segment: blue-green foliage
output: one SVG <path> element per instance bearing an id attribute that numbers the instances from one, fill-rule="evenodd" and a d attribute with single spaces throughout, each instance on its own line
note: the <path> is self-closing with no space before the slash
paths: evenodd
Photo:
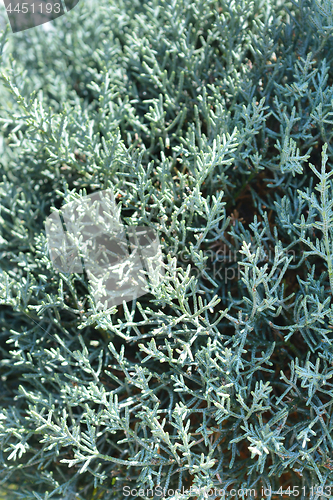
<path id="1" fill-rule="evenodd" d="M 299 499 L 319 499 L 333 480 L 333 308 L 333 194 L 332 190 L 333 132 L 333 13 L 331 0 L 148 0 L 82 0 L 75 9 L 45 29 L 41 27 L 17 34 L 3 33 L 1 54 L 0 147 L 0 244 L 1 266 L 0 299 L 1 348 L 0 479 L 7 498 L 84 500 L 124 498 L 123 487 L 140 488 L 250 488 L 272 488 L 266 499 L 283 498 L 272 493 L 299 486 Z M 44 222 L 53 210 L 78 197 L 112 187 L 125 224 L 148 226 L 158 231 L 165 259 L 164 283 L 136 301 L 105 311 L 96 310 L 86 275 L 56 273 L 48 254 Z M 204 497 L 185 490 L 181 498 Z M 255 498 L 241 493 L 238 498 Z"/>

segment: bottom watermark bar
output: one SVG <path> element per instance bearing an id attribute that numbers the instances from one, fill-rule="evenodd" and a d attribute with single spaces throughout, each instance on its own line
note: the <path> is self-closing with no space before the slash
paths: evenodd
<path id="1" fill-rule="evenodd" d="M 333 485 L 321 486 L 313 486 L 309 488 L 296 486 L 285 488 L 280 487 L 277 491 L 273 491 L 271 487 L 262 487 L 258 489 L 252 488 L 232 488 L 229 490 L 217 487 L 208 489 L 204 487 L 200 488 L 192 485 L 189 489 L 182 487 L 181 489 L 163 488 L 160 485 L 155 488 L 147 489 L 132 488 L 128 486 L 124 486 L 122 490 L 124 497 L 132 497 L 153 498 L 159 497 L 164 498 L 178 497 L 181 495 L 191 495 L 198 498 L 208 498 L 210 500 L 230 498 L 237 499 L 255 499 L 253 498 L 269 499 L 279 497 L 285 498 L 286 494 L 290 498 L 302 495 L 302 498 L 311 498 L 314 496 L 321 499 L 330 498 L 333 492 Z"/>

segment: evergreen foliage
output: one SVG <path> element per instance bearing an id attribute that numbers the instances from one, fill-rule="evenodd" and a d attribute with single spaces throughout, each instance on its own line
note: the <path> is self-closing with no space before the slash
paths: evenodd
<path id="1" fill-rule="evenodd" d="M 282 491 L 299 487 L 299 499 L 333 498 L 333 256 L 333 126 L 333 10 L 331 0 L 82 0 L 73 11 L 51 23 L 48 31 L 40 27 L 12 35 L 6 28 L 1 37 L 0 166 L 0 253 L 1 257 L 0 306 L 1 341 L 0 484 L 8 499 L 105 500 L 125 498 L 123 488 L 185 490 L 178 498 L 204 498 L 204 489 L 256 489 L 258 498 L 291 498 Z M 47 248 L 45 221 L 52 211 L 79 197 L 112 187 L 125 224 L 146 226 L 158 231 L 164 257 L 163 282 L 137 300 L 103 311 L 97 310 L 86 274 L 63 274 L 54 270 Z M 240 493 L 237 498 L 254 498 L 253 494 Z M 260 493 L 262 486 L 272 492 L 263 497 Z M 190 487 L 201 488 L 199 494 L 189 491 Z"/>

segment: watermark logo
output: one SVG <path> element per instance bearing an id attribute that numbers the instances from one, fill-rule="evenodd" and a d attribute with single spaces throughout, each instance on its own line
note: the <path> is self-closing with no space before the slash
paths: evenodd
<path id="1" fill-rule="evenodd" d="M 71 10 L 78 4 L 79 0 L 4 0 L 6 10 L 12 30 L 14 33 L 26 30 L 51 21 Z"/>
<path id="2" fill-rule="evenodd" d="M 62 273 L 82 273 L 86 271 L 97 309 L 104 310 L 137 298 L 151 291 L 152 287 L 158 286 L 164 273 L 163 258 L 158 236 L 155 230 L 147 227 L 131 226 L 123 227 L 120 216 L 120 210 L 115 201 L 114 194 L 110 188 L 78 199 L 68 203 L 60 210 L 55 211 L 46 219 L 45 226 L 49 252 L 54 268 Z"/>

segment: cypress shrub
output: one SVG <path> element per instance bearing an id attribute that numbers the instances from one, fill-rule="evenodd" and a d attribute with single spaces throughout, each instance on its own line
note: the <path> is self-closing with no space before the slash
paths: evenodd
<path id="1" fill-rule="evenodd" d="M 87 0 L 48 25 L 13 34 L 6 28 L 1 32 L 0 182 L 0 330 L 1 340 L 0 483 L 6 499 L 103 500 L 131 498 L 285 498 L 330 499 L 333 476 L 333 308 L 333 195 L 332 191 L 333 131 L 333 9 L 330 0 Z M 163 258 L 164 278 L 144 296 L 101 311 L 96 305 L 87 274 L 59 272 L 51 260 L 44 223 L 50 214 L 72 201 L 112 188 L 125 226 L 144 226 L 158 232 Z"/>

